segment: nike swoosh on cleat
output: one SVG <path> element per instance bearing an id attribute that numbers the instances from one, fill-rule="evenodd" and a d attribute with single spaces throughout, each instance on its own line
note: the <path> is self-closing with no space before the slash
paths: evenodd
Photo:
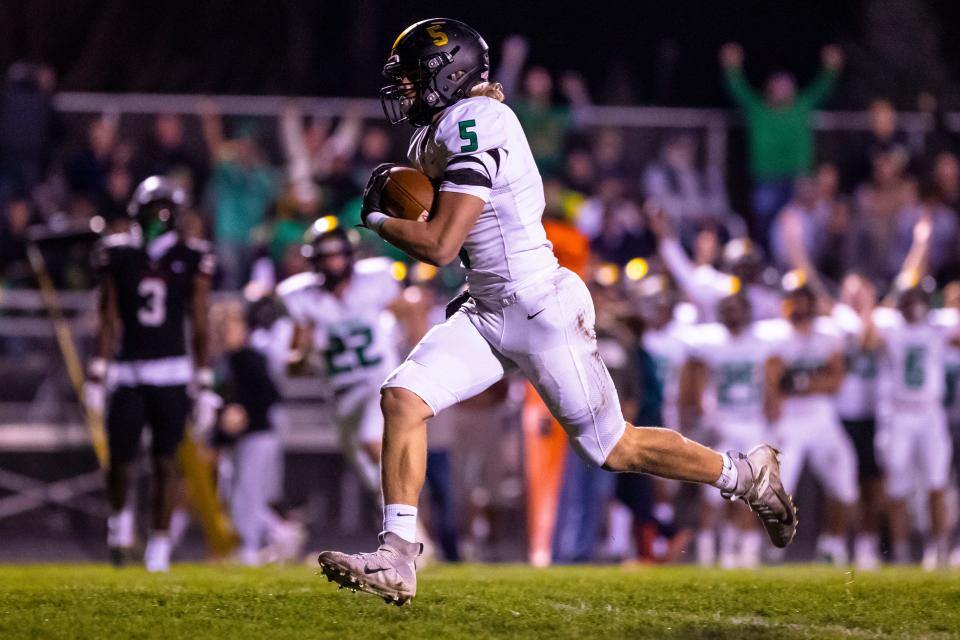
<path id="1" fill-rule="evenodd" d="M 369 575 L 385 571 L 389 568 L 385 567 L 370 569 L 369 567 L 365 567 L 363 572 L 367 575 Z"/>
<path id="2" fill-rule="evenodd" d="M 527 314 L 527 319 L 529 320 L 534 318 L 544 311 L 545 311 L 545 308 L 531 315 Z"/>

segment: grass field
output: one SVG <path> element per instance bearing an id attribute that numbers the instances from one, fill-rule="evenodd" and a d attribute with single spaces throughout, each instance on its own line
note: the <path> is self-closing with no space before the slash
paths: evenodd
<path id="1" fill-rule="evenodd" d="M 412 604 L 399 609 L 369 595 L 338 591 L 311 568 L 230 569 L 201 566 L 176 566 L 170 575 L 152 576 L 139 569 L 116 570 L 93 565 L 0 566 L 0 639 L 27 638 L 471 638 L 717 638 L 960 638 L 960 573 L 929 575 L 910 568 L 865 574 L 815 567 L 782 567 L 753 572 L 702 571 L 692 567 L 664 568 L 558 568 L 538 570 L 517 566 L 430 567 L 421 573 L 419 595 Z"/>

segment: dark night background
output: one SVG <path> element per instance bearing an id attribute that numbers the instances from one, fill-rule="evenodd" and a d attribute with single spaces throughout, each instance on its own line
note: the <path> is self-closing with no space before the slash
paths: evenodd
<path id="1" fill-rule="evenodd" d="M 0 69 L 21 58 L 50 62 L 56 68 L 63 90 L 372 96 L 380 85 L 379 68 L 395 35 L 410 22 L 437 15 L 460 18 L 483 32 L 496 55 L 505 36 L 522 32 L 531 40 L 531 60 L 557 71 L 572 69 L 584 73 L 598 102 L 706 106 L 728 105 L 719 80 L 715 51 L 724 41 L 739 40 L 747 49 L 747 71 L 755 81 L 774 68 L 791 68 L 802 81 L 812 75 L 818 64 L 818 47 L 836 41 L 848 52 L 848 81 L 831 105 L 858 108 L 873 95 L 886 94 L 907 109 L 918 90 L 931 90 L 943 96 L 948 107 L 960 107 L 960 5 L 948 0 L 915 1 L 875 0 L 784 2 L 748 0 L 649 2 L 460 2 L 424 0 L 415 3 L 366 0 L 339 2 L 180 0 L 147 3 L 124 0 L 85 0 L 79 3 L 50 0 L 0 0 Z"/>

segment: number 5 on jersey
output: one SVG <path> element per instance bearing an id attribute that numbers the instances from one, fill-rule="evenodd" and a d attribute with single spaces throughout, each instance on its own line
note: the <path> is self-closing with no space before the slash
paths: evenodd
<path id="1" fill-rule="evenodd" d="M 458 122 L 459 133 L 461 139 L 469 143 L 461 146 L 460 151 L 468 153 L 476 151 L 479 148 L 477 135 L 475 131 L 471 131 L 470 129 L 476 127 L 476 121 L 472 119 Z"/>

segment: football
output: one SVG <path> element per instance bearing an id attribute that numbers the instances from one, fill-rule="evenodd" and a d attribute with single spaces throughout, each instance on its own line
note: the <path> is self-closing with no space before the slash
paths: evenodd
<path id="1" fill-rule="evenodd" d="M 388 179 L 381 192 L 381 202 L 384 213 L 394 217 L 417 221 L 427 220 L 432 207 L 434 196 L 434 188 L 429 178 L 418 170 L 411 167 L 397 166 L 389 170 Z"/>

